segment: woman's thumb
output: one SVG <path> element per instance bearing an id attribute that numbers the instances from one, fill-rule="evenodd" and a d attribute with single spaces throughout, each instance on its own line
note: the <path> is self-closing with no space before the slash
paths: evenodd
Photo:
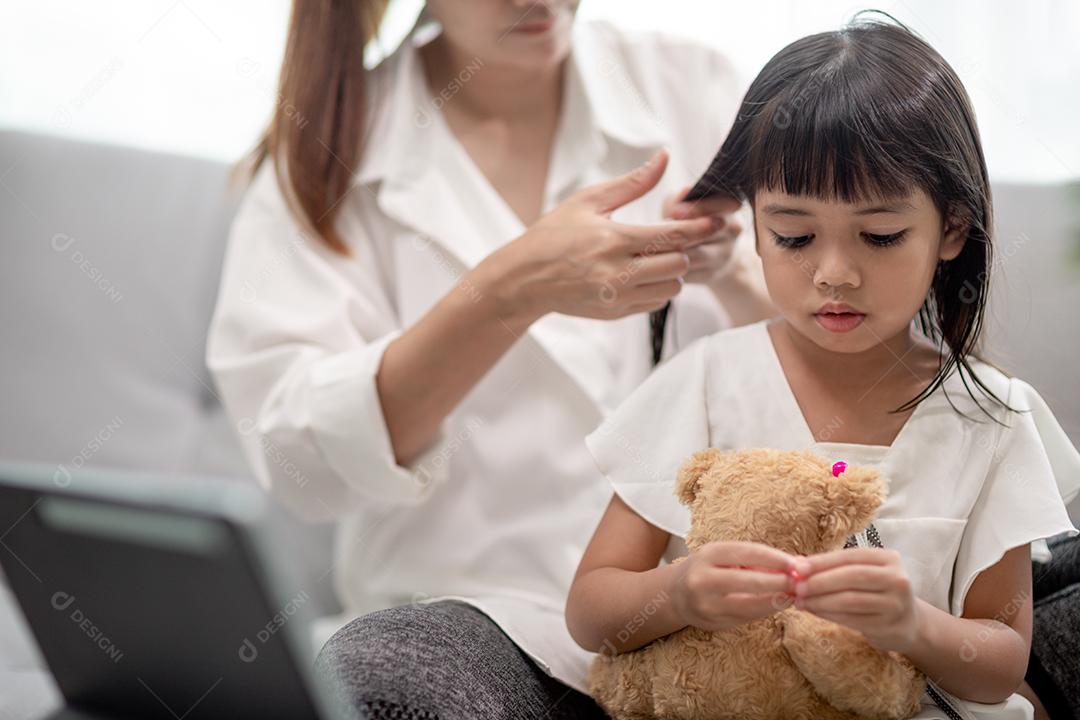
<path id="1" fill-rule="evenodd" d="M 612 180 L 594 186 L 589 194 L 589 199 L 599 212 L 606 214 L 644 195 L 656 185 L 665 172 L 668 159 L 667 149 L 660 149 L 650 157 L 648 161 L 627 173 Z"/>

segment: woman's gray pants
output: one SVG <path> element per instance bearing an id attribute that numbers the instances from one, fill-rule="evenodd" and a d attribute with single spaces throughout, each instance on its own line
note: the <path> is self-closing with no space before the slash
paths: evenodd
<path id="1" fill-rule="evenodd" d="M 581 720 L 606 718 L 604 712 L 592 699 L 546 674 L 504 634 L 497 624 L 476 608 L 458 601 L 439 601 L 427 604 L 394 607 L 358 617 L 334 634 L 316 657 L 315 671 L 329 681 L 338 702 L 346 708 L 357 710 L 360 718 L 413 720 L 504 720 Z"/>

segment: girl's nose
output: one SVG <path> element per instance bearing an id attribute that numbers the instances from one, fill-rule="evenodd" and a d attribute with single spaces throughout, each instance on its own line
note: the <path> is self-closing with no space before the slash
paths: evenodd
<path id="1" fill-rule="evenodd" d="M 855 262 L 844 251 L 837 249 L 831 249 L 822 253 L 814 270 L 813 279 L 815 286 L 821 289 L 837 288 L 845 285 L 857 289 L 861 283 L 861 277 Z"/>

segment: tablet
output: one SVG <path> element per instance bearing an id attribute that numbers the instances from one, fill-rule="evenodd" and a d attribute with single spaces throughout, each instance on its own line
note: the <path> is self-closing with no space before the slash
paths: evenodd
<path id="1" fill-rule="evenodd" d="M 349 715 L 332 706 L 325 686 L 312 673 L 310 621 L 305 605 L 311 590 L 293 581 L 287 569 L 274 565 L 276 537 L 265 524 L 271 508 L 260 489 L 235 480 L 89 470 L 57 472 L 57 466 L 0 463 L 0 564 L 67 705 L 56 717 L 199 719 L 250 717 L 298 720 L 340 718 Z"/>

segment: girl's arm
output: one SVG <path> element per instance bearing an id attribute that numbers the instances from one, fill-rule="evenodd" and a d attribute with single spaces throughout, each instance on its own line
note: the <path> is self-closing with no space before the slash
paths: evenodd
<path id="1" fill-rule="evenodd" d="M 913 663 L 944 689 L 962 698 L 985 703 L 1001 702 L 1018 689 L 1023 680 L 1028 663 L 1032 628 L 1032 587 L 1030 545 L 1010 549 L 1000 561 L 977 576 L 965 600 L 962 617 L 958 618 L 919 599 L 920 629 L 916 642 L 907 654 Z"/>
<path id="2" fill-rule="evenodd" d="M 614 654 L 635 649 L 685 626 L 674 609 L 671 599 L 671 579 L 678 566 L 670 564 L 657 567 L 669 540 L 669 534 L 647 522 L 625 504 L 618 495 L 614 494 L 581 560 L 569 592 L 565 613 L 568 630 L 575 641 L 587 651 Z"/>
<path id="3" fill-rule="evenodd" d="M 982 703 L 1000 703 L 1016 690 L 1024 678 L 1028 660 L 1032 619 L 1032 587 L 1029 545 L 1009 549 L 1001 560 L 977 576 L 965 600 L 963 615 L 959 618 L 915 597 L 897 551 L 872 548 L 840 550 L 800 559 L 795 566 L 806 579 L 796 585 L 797 607 L 862 632 L 875 648 L 903 653 L 921 670 L 945 690 L 960 697 Z"/>
<path id="4" fill-rule="evenodd" d="M 569 593 L 565 613 L 568 630 L 578 645 L 587 650 L 611 655 L 632 650 L 689 625 L 709 630 L 726 628 L 775 613 L 789 604 L 787 596 L 795 585 L 787 572 L 793 567 L 794 557 L 766 545 L 744 542 L 713 542 L 696 549 L 682 561 L 657 567 L 671 536 L 643 519 L 618 496 L 614 495 L 583 556 Z"/>

